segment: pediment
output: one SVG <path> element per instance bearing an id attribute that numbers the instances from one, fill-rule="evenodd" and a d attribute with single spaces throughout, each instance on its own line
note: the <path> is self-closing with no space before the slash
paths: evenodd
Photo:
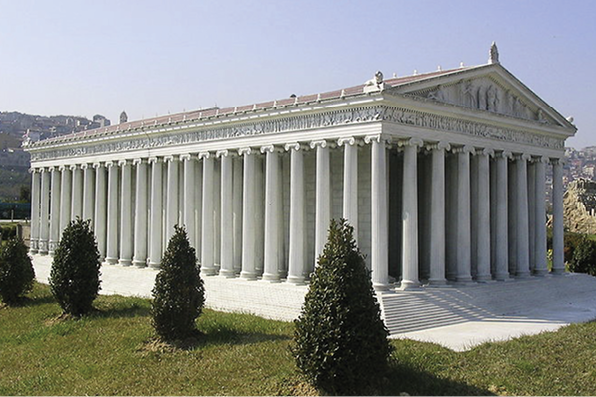
<path id="1" fill-rule="evenodd" d="M 427 100 L 472 109 L 484 111 L 545 124 L 575 129 L 573 125 L 529 89 L 520 81 L 498 64 L 466 69 L 400 86 L 392 87 L 399 93 L 423 98 Z"/>

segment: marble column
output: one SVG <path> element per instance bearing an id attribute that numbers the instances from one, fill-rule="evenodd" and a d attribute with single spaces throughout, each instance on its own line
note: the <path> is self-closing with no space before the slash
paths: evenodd
<path id="1" fill-rule="evenodd" d="M 476 245 L 475 260 L 477 272 L 476 273 L 476 280 L 481 281 L 487 281 L 492 279 L 490 264 L 491 255 L 490 224 L 490 172 L 489 161 L 490 157 L 494 156 L 494 150 L 486 148 L 476 153 L 477 159 L 477 173 L 476 171 L 477 180 L 473 182 L 476 184 L 476 193 L 477 211 L 475 219 L 474 231 L 476 238 Z"/>
<path id="2" fill-rule="evenodd" d="M 542 156 L 535 164 L 535 214 L 534 218 L 535 224 L 534 228 L 535 232 L 535 242 L 534 246 L 535 250 L 535 261 L 534 276 L 543 276 L 548 272 L 547 265 L 547 248 L 546 225 L 546 183 L 545 168 L 549 161 L 548 157 Z"/>
<path id="3" fill-rule="evenodd" d="M 239 274 L 242 268 L 242 221 L 243 217 L 242 213 L 243 207 L 243 173 L 242 158 L 234 158 L 233 163 L 233 231 L 234 241 L 233 239 L 234 261 L 234 273 Z"/>
<path id="4" fill-rule="evenodd" d="M 470 154 L 474 152 L 474 147 L 466 146 L 456 149 L 458 158 L 457 195 L 457 225 L 457 270 L 456 281 L 459 283 L 468 283 L 472 282 L 471 271 L 471 221 L 470 182 Z"/>
<path id="5" fill-rule="evenodd" d="M 148 191 L 147 187 L 148 183 L 148 165 L 146 159 L 135 159 L 133 162 L 136 168 L 136 180 L 135 203 L 134 226 L 134 254 L 132 264 L 137 267 L 147 267 L 147 253 L 148 201 Z"/>
<path id="6" fill-rule="evenodd" d="M 564 253 L 564 227 L 563 216 L 564 212 L 563 201 L 563 172 L 562 168 L 563 164 L 563 160 L 554 158 L 553 163 L 553 226 L 553 262 L 552 273 L 556 275 L 563 274 L 565 273 Z"/>
<path id="7" fill-rule="evenodd" d="M 419 277 L 418 236 L 418 187 L 417 156 L 418 148 L 423 145 L 423 141 L 418 138 L 412 138 L 407 141 L 401 143 L 404 147 L 403 170 L 403 187 L 402 210 L 402 263 L 403 269 L 400 289 L 404 290 L 416 288 L 420 286 Z"/>
<path id="8" fill-rule="evenodd" d="M 355 138 L 351 137 L 341 138 L 337 141 L 339 146 L 344 146 L 344 162 L 343 185 L 343 216 L 354 229 L 354 238 L 358 242 L 358 143 Z"/>
<path id="9" fill-rule="evenodd" d="M 156 269 L 160 267 L 162 256 L 163 210 L 163 160 L 157 157 L 153 157 L 148 160 L 151 165 L 151 206 L 150 217 L 151 221 L 150 230 L 150 240 L 149 267 Z"/>
<path id="10" fill-rule="evenodd" d="M 94 163 L 95 173 L 95 191 L 94 230 L 97 242 L 97 245 L 101 261 L 105 261 L 106 251 L 107 211 L 107 192 L 106 169 L 105 164 L 101 163 Z"/>
<path id="11" fill-rule="evenodd" d="M 58 167 L 50 167 L 51 177 L 51 188 L 50 221 L 50 231 L 48 249 L 49 254 L 53 256 L 60 240 L 60 207 L 61 185 L 61 176 Z"/>
<path id="12" fill-rule="evenodd" d="M 120 217 L 120 250 L 118 263 L 123 266 L 132 266 L 133 246 L 133 230 L 132 207 L 132 201 L 133 197 L 132 190 L 132 176 L 131 163 L 128 159 L 119 161 L 119 165 L 122 171 L 120 197 L 121 195 L 120 206 L 121 204 Z"/>
<path id="13" fill-rule="evenodd" d="M 516 201 L 517 207 L 516 209 L 517 231 L 516 235 L 517 239 L 517 264 L 516 277 L 521 278 L 525 278 L 530 275 L 529 252 L 529 240 L 528 197 L 527 166 L 527 162 L 530 158 L 528 154 L 523 154 L 516 157 L 517 199 Z"/>
<path id="14" fill-rule="evenodd" d="M 529 265 L 529 270 L 530 274 L 534 273 L 536 258 L 535 253 L 536 249 L 535 245 L 536 241 L 535 229 L 536 221 L 535 217 L 536 215 L 536 164 L 537 160 L 530 157 L 527 163 L 527 185 L 528 207 L 528 243 Z"/>
<path id="15" fill-rule="evenodd" d="M 71 219 L 74 220 L 78 217 L 82 217 L 83 195 L 83 176 L 81 166 L 77 165 L 71 166 L 72 176 L 72 206 Z"/>
<path id="16" fill-rule="evenodd" d="M 439 142 L 436 144 L 430 145 L 428 149 L 432 151 L 431 194 L 431 226 L 430 231 L 431 235 L 430 250 L 430 273 L 429 284 L 434 285 L 446 285 L 445 273 L 446 263 L 445 257 L 446 253 L 445 244 L 445 199 L 445 151 L 450 149 L 450 145 L 445 142 Z"/>
<path id="17" fill-rule="evenodd" d="M 190 154 L 180 155 L 180 159 L 183 163 L 184 171 L 183 186 L 184 184 L 184 223 L 189 241 L 191 246 L 196 249 L 196 235 L 195 230 L 196 208 L 195 189 L 196 181 L 195 177 L 196 163 L 196 157 Z"/>
<path id="18" fill-rule="evenodd" d="M 201 275 L 206 276 L 211 276 L 216 274 L 216 270 L 214 261 L 215 257 L 214 242 L 214 231 L 215 233 L 214 221 L 214 155 L 208 152 L 201 152 L 198 157 L 203 160 L 203 188 L 202 213 L 201 268 Z"/>
<path id="19" fill-rule="evenodd" d="M 316 183 L 315 214 L 315 264 L 318 258 L 323 252 L 324 247 L 327 241 L 327 236 L 331 218 L 331 197 L 330 164 L 329 143 L 323 139 L 318 141 L 313 141 L 310 145 L 312 149 L 316 149 Z"/>
<path id="20" fill-rule="evenodd" d="M 243 208 L 242 213 L 243 217 L 242 222 L 242 269 L 240 277 L 244 279 L 253 280 L 257 279 L 256 266 L 256 225 L 256 189 L 255 185 L 256 161 L 256 155 L 251 148 L 243 148 L 239 150 L 239 155 L 244 157 L 243 178 Z"/>
<path id="21" fill-rule="evenodd" d="M 233 154 L 227 150 L 217 151 L 217 155 L 220 159 L 221 169 L 220 171 L 221 179 L 220 187 L 221 191 L 220 198 L 221 202 L 220 207 L 221 236 L 220 241 L 220 270 L 219 275 L 223 277 L 230 278 L 235 277 L 234 264 L 233 237 Z"/>
<path id="22" fill-rule="evenodd" d="M 505 151 L 496 155 L 496 174 L 497 178 L 496 189 L 496 223 L 495 227 L 496 233 L 495 266 L 495 271 L 494 278 L 501 281 L 509 279 L 508 244 L 508 160 L 511 156 L 510 152 Z"/>
<path id="23" fill-rule="evenodd" d="M 290 210 L 289 229 L 290 233 L 289 240 L 289 252 L 288 273 L 287 282 L 294 284 L 303 284 L 305 280 L 306 261 L 305 252 L 305 195 L 303 149 L 299 143 L 285 144 L 285 149 L 290 152 Z"/>
<path id="24" fill-rule="evenodd" d="M 119 166 L 110 160 L 106 165 L 108 172 L 108 197 L 107 226 L 106 253 L 105 264 L 112 265 L 118 263 L 118 231 L 120 226 L 118 222 L 119 192 L 118 186 L 119 176 Z"/>
<path id="25" fill-rule="evenodd" d="M 72 192 L 72 176 L 71 171 L 69 166 L 60 166 L 61 176 L 61 191 L 60 200 L 61 204 L 60 213 L 60 228 L 61 232 L 67 227 L 71 220 L 71 216 L 72 210 L 71 206 Z"/>
<path id="26" fill-rule="evenodd" d="M 388 237 L 388 201 L 386 147 L 386 139 L 381 135 L 374 136 L 365 136 L 365 142 L 371 144 L 371 266 L 372 272 L 371 276 L 374 289 L 378 291 L 387 290 L 389 286 Z"/>
<path id="27" fill-rule="evenodd" d="M 177 156 L 166 156 L 164 159 L 167 164 L 167 183 L 166 206 L 166 244 L 168 244 L 174 233 L 174 225 L 178 225 L 179 201 L 179 160 Z"/>
<path id="28" fill-rule="evenodd" d="M 82 217 L 85 220 L 91 220 L 92 227 L 94 227 L 94 207 L 95 195 L 94 188 L 95 180 L 94 170 L 92 164 L 83 164 L 81 167 L 83 171 L 83 194 Z"/>
<path id="29" fill-rule="evenodd" d="M 261 153 L 266 153 L 265 190 L 265 213 L 264 258 L 264 266 L 263 279 L 272 282 L 279 282 L 282 254 L 280 247 L 280 242 L 282 222 L 282 218 L 281 208 L 282 204 L 281 197 L 281 164 L 279 156 L 280 149 L 270 145 L 261 148 Z"/>
<path id="30" fill-rule="evenodd" d="M 31 220 L 30 243 L 30 248 L 29 252 L 32 254 L 36 254 L 38 252 L 39 242 L 40 211 L 40 202 L 41 174 L 39 170 L 33 168 L 29 171 L 32 173 L 32 179 L 31 198 L 32 202 L 31 209 Z"/>
<path id="31" fill-rule="evenodd" d="M 41 179 L 40 216 L 39 231 L 40 229 L 39 248 L 38 253 L 41 255 L 48 255 L 49 231 L 49 218 L 50 184 L 50 174 L 48 170 L 42 167 L 41 172 Z"/>

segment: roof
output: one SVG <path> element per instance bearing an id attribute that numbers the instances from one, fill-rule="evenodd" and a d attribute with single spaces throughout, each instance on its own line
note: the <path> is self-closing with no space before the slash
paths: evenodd
<path id="1" fill-rule="evenodd" d="M 369 94 L 366 90 L 367 84 L 359 85 L 323 93 L 306 95 L 241 106 L 221 108 L 216 107 L 191 111 L 127 122 L 51 138 L 36 142 L 34 146 L 54 143 L 81 138 L 90 138 L 94 136 L 109 135 L 124 131 L 128 131 L 146 127 L 205 120 L 208 119 L 285 107 L 305 105 L 315 102 L 321 102 L 359 96 Z M 475 67 L 461 67 L 456 69 L 442 70 L 432 72 L 401 77 L 395 77 L 384 80 L 385 88 L 391 88 L 466 70 Z"/>

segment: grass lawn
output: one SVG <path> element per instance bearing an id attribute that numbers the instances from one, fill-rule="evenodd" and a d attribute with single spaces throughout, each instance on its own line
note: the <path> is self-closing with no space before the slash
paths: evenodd
<path id="1" fill-rule="evenodd" d="M 186 349 L 177 349 L 155 342 L 150 320 L 148 300 L 115 296 L 100 296 L 95 304 L 97 312 L 81 320 L 58 320 L 61 310 L 52 299 L 47 286 L 38 284 L 21 307 L 0 308 L 0 395 L 268 395 L 317 394 L 298 374 L 288 349 L 292 336 L 293 324 L 261 319 L 255 316 L 223 313 L 208 310 L 198 319 L 198 327 L 204 334 L 200 345 Z M 467 352 L 457 353 L 433 344 L 403 340 L 394 341 L 396 362 L 381 394 L 469 395 L 481 394 L 552 395 L 596 395 L 596 322 L 566 327 L 557 332 L 521 338 L 507 342 L 488 343 Z"/>

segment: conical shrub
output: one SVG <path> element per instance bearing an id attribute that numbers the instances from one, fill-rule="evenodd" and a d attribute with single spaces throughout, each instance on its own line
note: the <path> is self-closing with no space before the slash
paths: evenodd
<path id="1" fill-rule="evenodd" d="M 23 240 L 19 237 L 13 237 L 7 241 L 0 251 L 0 296 L 5 303 L 9 305 L 17 302 L 20 297 L 31 290 L 33 286 L 35 275 L 31 260 L 28 254 L 28 249 Z"/>
<path id="2" fill-rule="evenodd" d="M 164 340 L 173 340 L 182 339 L 192 336 L 196 330 L 196 320 L 201 313 L 204 305 L 204 288 L 202 279 L 200 278 L 195 249 L 191 247 L 185 229 L 176 225 L 174 234 L 170 240 L 162 259 L 160 270 L 156 277 L 155 285 L 152 292 L 153 298 L 151 311 L 152 317 L 152 323 L 158 335 Z"/>
<path id="3" fill-rule="evenodd" d="M 301 314 L 295 322 L 294 343 L 292 351 L 298 367 L 312 385 L 325 393 L 345 395 L 354 394 L 365 394 L 374 390 L 380 380 L 386 373 L 392 349 L 387 338 L 388 331 L 381 318 L 380 308 L 376 299 L 368 269 L 353 237 L 353 228 L 343 219 L 338 222 L 332 219 L 329 230 L 328 239 L 311 280 Z"/>
<path id="4" fill-rule="evenodd" d="M 77 316 L 85 315 L 91 311 L 93 302 L 99 293 L 100 285 L 100 257 L 95 239 L 90 226 L 90 221 L 78 218 L 70 222 L 63 232 L 62 236 L 55 253 L 51 270 L 49 284 L 53 295 L 65 313 Z"/>

